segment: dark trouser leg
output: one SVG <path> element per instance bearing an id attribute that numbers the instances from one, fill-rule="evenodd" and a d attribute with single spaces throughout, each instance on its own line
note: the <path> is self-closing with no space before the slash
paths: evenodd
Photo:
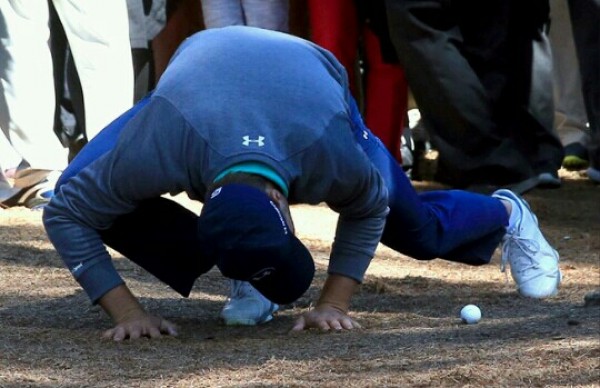
<path id="1" fill-rule="evenodd" d="M 511 73 L 513 64 L 506 61 L 514 57 L 509 44 L 509 22 L 511 15 L 511 2 L 502 1 L 468 2 L 469 12 L 463 12 L 460 1 L 387 0 L 388 17 L 392 39 L 406 72 L 407 78 L 423 116 L 424 123 L 431 132 L 433 145 L 440 151 L 440 180 L 459 186 L 464 186 L 474 183 L 492 183 L 498 185 L 513 183 L 532 177 L 536 174 L 527 153 L 515 141 L 515 135 L 535 121 L 527 117 L 527 100 L 529 83 L 517 90 Z M 521 94 L 520 101 L 515 94 Z"/>
<path id="2" fill-rule="evenodd" d="M 78 74 L 71 54 L 69 44 L 64 29 L 53 4 L 49 1 L 50 21 L 50 46 L 52 57 L 54 76 L 54 86 L 56 98 L 54 129 L 62 144 L 70 149 L 69 162 L 79 145 L 86 141 L 80 137 L 85 136 L 85 122 L 82 90 Z"/>
<path id="3" fill-rule="evenodd" d="M 600 22 L 600 0 L 569 0 L 569 6 L 577 55 L 580 66 L 584 99 L 592 136 L 600 136 L 594 132 L 600 132 Z"/>
<path id="4" fill-rule="evenodd" d="M 164 198 L 159 198 L 144 201 L 134 212 L 119 217 L 109 230 L 99 231 L 105 244 L 114 249 L 143 268 L 168 285 L 183 296 L 188 296 L 197 277 L 211 269 L 215 264 L 215 260 L 203 254 L 203 248 L 198 237 L 197 226 L 198 216 L 175 202 Z"/>
<path id="5" fill-rule="evenodd" d="M 137 102 L 143 98 L 148 92 L 154 88 L 154 83 L 153 81 L 154 77 L 153 54 L 152 49 L 138 48 L 134 48 L 132 51 L 132 55 L 134 71 L 134 102 Z"/>
<path id="6" fill-rule="evenodd" d="M 428 260 L 438 258 L 475 265 L 488 263 L 505 232 L 505 227 L 508 223 L 507 211 L 499 200 L 488 196 L 456 190 L 448 191 L 435 191 L 418 194 L 414 189 L 402 169 L 380 141 L 362 123 L 356 104 L 353 104 L 352 121 L 353 119 L 356 140 L 382 175 L 388 188 L 390 213 L 387 218 L 382 243 L 399 252 L 418 259 Z"/>
<path id="7" fill-rule="evenodd" d="M 554 108 L 552 78 L 552 56 L 547 31 L 549 16 L 549 0 L 535 0 L 528 2 L 512 0 L 506 2 L 509 11 L 508 30 L 506 49 L 497 55 L 509 58 L 508 65 L 509 82 L 504 96 L 499 99 L 498 120 L 501 126 L 508 128 L 518 147 L 527 158 L 536 175 L 543 173 L 551 173 L 556 174 L 562 163 L 564 153 L 562 145 L 554 129 Z"/>

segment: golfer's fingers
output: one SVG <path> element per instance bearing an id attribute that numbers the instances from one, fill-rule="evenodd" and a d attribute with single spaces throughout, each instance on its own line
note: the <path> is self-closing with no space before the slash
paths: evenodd
<path id="1" fill-rule="evenodd" d="M 358 329 L 362 328 L 361 327 L 359 323 L 348 317 L 347 317 L 340 320 L 341 322 L 342 327 L 347 330 Z"/>
<path id="2" fill-rule="evenodd" d="M 328 331 L 331 330 L 331 327 L 328 321 L 326 320 L 321 320 L 317 321 L 317 326 L 320 330 L 324 331 Z"/>
<path id="3" fill-rule="evenodd" d="M 167 320 L 162 319 L 160 324 L 159 327 L 160 332 L 163 333 L 167 334 L 171 336 L 176 336 L 178 335 L 177 326 L 171 322 Z"/>
<path id="4" fill-rule="evenodd" d="M 332 330 L 338 331 L 347 330 L 359 329 L 362 327 L 359 323 L 348 317 L 332 320 L 320 322 L 319 327 L 320 329 L 325 331 Z"/>
<path id="5" fill-rule="evenodd" d="M 338 319 L 336 319 L 328 322 L 328 326 L 332 329 L 336 331 L 340 331 L 343 329 L 342 325 Z"/>
<path id="6" fill-rule="evenodd" d="M 114 335 L 115 329 L 108 329 L 103 333 L 102 337 L 106 339 L 110 339 L 112 340 Z"/>
<path id="7" fill-rule="evenodd" d="M 129 328 L 128 333 L 129 331 L 129 339 L 133 340 L 138 339 L 142 336 L 142 329 L 139 327 L 136 326 Z"/>
<path id="8" fill-rule="evenodd" d="M 160 329 L 154 326 L 150 326 L 146 331 L 145 336 L 152 338 L 156 338 L 161 337 L 161 333 Z"/>
<path id="9" fill-rule="evenodd" d="M 127 337 L 127 333 L 123 327 L 119 326 L 111 330 L 111 334 L 110 338 L 115 341 L 122 341 Z"/>

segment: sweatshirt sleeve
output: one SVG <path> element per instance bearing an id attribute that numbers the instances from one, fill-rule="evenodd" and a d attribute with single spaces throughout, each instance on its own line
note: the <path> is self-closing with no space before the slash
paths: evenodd
<path id="1" fill-rule="evenodd" d="M 335 194 L 329 202 L 330 207 L 340 214 L 330 257 L 329 272 L 343 275 L 362 282 L 371 260 L 374 256 L 383 233 L 387 216 L 389 212 L 388 190 L 384 180 L 366 153 L 379 155 L 379 148 L 385 148 L 377 138 L 369 134 L 365 129 L 353 99 L 349 98 L 348 122 L 352 134 L 349 141 L 354 146 L 346 145 L 346 152 L 339 153 L 339 159 Z M 366 150 L 358 145 L 359 141 L 367 141 Z"/>
<path id="2" fill-rule="evenodd" d="M 333 245 L 331 250 L 328 271 L 354 279 L 361 282 L 381 239 L 388 210 L 388 191 L 383 179 L 355 139 L 355 135 L 351 129 L 352 125 L 346 113 L 339 113 L 331 122 L 324 136 L 311 149 L 306 151 L 303 167 L 304 174 L 300 174 L 296 184 L 293 188 L 294 193 L 305 195 L 297 202 L 306 203 L 315 203 L 324 202 L 333 210 L 339 214 Z"/>
<path id="3" fill-rule="evenodd" d="M 134 211 L 141 200 L 159 197 L 163 194 L 181 192 L 186 188 L 188 173 L 185 155 L 189 140 L 186 122 L 170 104 L 155 98 L 152 102 L 126 124 L 114 148 L 110 150 L 70 178 L 56 190 L 55 195 L 44 210 L 43 221 L 49 238 L 67 267 L 94 303 L 110 290 L 124 282 L 116 270 L 100 236 L 100 231 L 108 229 L 118 216 Z"/>
<path id="4" fill-rule="evenodd" d="M 389 211 L 387 204 L 387 190 L 382 180 L 377 172 L 373 170 L 371 177 L 365 183 L 364 190 L 356 189 L 358 194 L 349 205 L 330 205 L 339 215 L 335 236 L 331 251 L 328 272 L 343 275 L 354 279 L 361 283 L 378 246 L 384 229 L 386 217 Z"/>

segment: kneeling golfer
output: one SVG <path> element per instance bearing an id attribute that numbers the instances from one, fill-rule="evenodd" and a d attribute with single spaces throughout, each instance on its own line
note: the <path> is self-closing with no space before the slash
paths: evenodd
<path id="1" fill-rule="evenodd" d="M 340 214 L 326 280 L 315 308 L 300 315 L 292 329 L 350 330 L 360 326 L 347 314 L 352 294 L 363 278 L 379 242 L 422 261 L 439 258 L 475 265 L 488 263 L 499 243 L 503 245 L 503 265 L 508 263 L 520 294 L 541 299 L 556 293 L 561 278 L 557 254 L 540 233 L 535 216 L 523 200 L 508 190 L 500 190 L 489 196 L 454 190 L 417 193 L 403 172 L 378 139 L 364 125 L 349 91 L 345 70 L 330 53 L 309 42 L 289 35 L 247 27 L 229 27 L 198 32 L 181 45 L 153 92 L 103 130 L 80 153 L 59 179 L 53 200 L 45 207 L 43 219 L 49 237 L 72 274 L 91 298 L 111 316 L 115 326 L 104 335 L 115 340 L 177 334 L 174 324 L 144 310 L 118 274 L 104 245 L 122 253 L 182 295 L 188 296 L 196 279 L 216 265 L 223 275 L 233 280 L 233 292 L 221 315 L 227 324 L 257 324 L 269 320 L 278 304 L 292 303 L 310 287 L 315 269 L 311 254 L 295 235 L 288 204 L 326 204 Z M 163 196 L 183 192 L 204 204 L 199 216 Z"/>

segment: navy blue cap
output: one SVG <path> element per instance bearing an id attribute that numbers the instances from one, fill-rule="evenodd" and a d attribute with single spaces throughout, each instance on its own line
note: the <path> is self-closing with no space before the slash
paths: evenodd
<path id="1" fill-rule="evenodd" d="M 240 184 L 227 184 L 214 190 L 204 204 L 198 223 L 199 234 L 211 255 L 215 256 L 217 265 L 223 275 L 232 279 L 248 281 L 269 300 L 281 304 L 291 303 L 300 297 L 311 285 L 315 270 L 314 262 L 309 251 L 291 231 L 280 210 L 265 192 L 251 186 Z"/>

